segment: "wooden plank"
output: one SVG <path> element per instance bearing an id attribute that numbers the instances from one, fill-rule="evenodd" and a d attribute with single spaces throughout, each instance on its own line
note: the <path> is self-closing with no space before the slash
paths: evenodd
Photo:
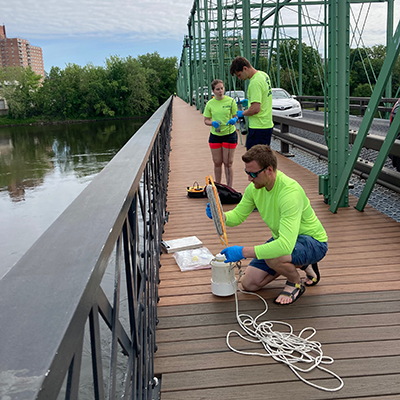
<path id="1" fill-rule="evenodd" d="M 242 400 L 244 396 L 246 398 L 262 399 L 267 398 L 271 400 L 292 400 L 298 398 L 310 400 L 360 398 L 364 396 L 376 395 L 376 396 L 400 394 L 400 380 L 398 380 L 398 375 L 392 374 L 387 375 L 375 375 L 363 377 L 350 377 L 346 379 L 345 387 L 341 390 L 337 392 L 325 392 L 311 387 L 299 381 L 295 382 L 285 382 L 266 384 L 256 384 L 241 386 L 228 386 L 220 388 L 211 389 L 195 390 L 190 391 L 190 399 L 195 400 L 213 399 L 226 400 Z M 162 393 L 162 400 L 186 400 L 189 394 L 185 391 L 180 392 L 170 392 Z M 328 387 L 335 384 L 332 380 L 322 379 L 316 382 L 317 384 Z"/>
<path id="2" fill-rule="evenodd" d="M 275 363 L 270 357 L 245 356 L 230 351 L 222 351 L 224 352 L 186 355 L 168 357 L 156 357 L 155 362 L 155 374 L 160 375 L 166 373 L 189 371 L 196 371 L 226 368 L 232 368 L 239 365 L 244 366 L 248 366 L 261 365 Z M 396 340 L 379 341 L 327 344 L 323 346 L 324 354 L 331 356 L 334 360 L 347 359 L 361 360 L 365 357 L 375 357 L 400 356 L 400 342 Z M 279 375 L 275 376 L 277 382 L 279 379 Z"/>
<path id="3" fill-rule="evenodd" d="M 171 254 L 163 254 L 161 260 L 158 313 L 159 322 L 156 334 L 158 349 L 155 359 L 155 372 L 161 379 L 162 399 L 236 399 L 241 398 L 296 399 L 400 398 L 400 289 L 400 224 L 367 205 L 362 213 L 354 209 L 358 199 L 349 195 L 349 207 L 340 209 L 336 214 L 329 213 L 329 207 L 318 194 L 318 176 L 288 159 L 278 155 L 278 168 L 295 179 L 303 186 L 317 215 L 327 231 L 329 239 L 329 250 L 326 257 L 320 262 L 321 281 L 317 286 L 309 288 L 295 305 L 281 308 L 272 302 L 284 285 L 283 276 L 258 292 L 268 303 L 268 312 L 261 320 L 289 321 L 296 333 L 309 325 L 318 330 L 314 338 L 322 343 L 324 353 L 336 359 L 331 369 L 345 378 L 345 387 L 338 392 L 324 392 L 305 385 L 285 366 L 267 357 L 244 356 L 234 353 L 226 346 L 225 340 L 228 330 L 240 330 L 236 320 L 234 296 L 223 298 L 212 295 L 210 285 L 211 269 L 181 272 Z M 197 181 L 204 186 L 206 175 L 213 174 L 213 167 L 207 141 L 209 132 L 199 111 L 176 98 L 174 106 L 167 210 L 170 214 L 163 236 L 165 240 L 196 235 L 214 255 L 223 249 L 213 223 L 205 215 L 206 199 L 188 199 L 185 188 Z M 227 229 L 229 244 L 253 245 L 261 243 L 270 237 L 270 230 L 255 211 L 241 226 Z M 241 158 L 246 148 L 240 143 L 235 151 L 233 166 L 234 170 L 234 188 L 243 193 L 248 183 Z M 239 311 L 256 317 L 264 308 L 263 301 L 239 292 Z M 234 336 L 231 342 L 243 349 L 259 349 L 259 344 L 248 343 Z M 329 385 L 337 384 L 333 379 L 328 379 L 318 372 L 313 372 L 313 382 Z M 232 209 L 235 205 L 223 205 L 224 211 Z M 244 273 L 250 260 L 243 260 Z"/>
<path id="4" fill-rule="evenodd" d="M 274 378 L 279 372 L 281 377 L 281 382 L 291 382 L 297 379 L 291 371 L 286 366 L 276 363 L 270 365 L 239 367 L 205 370 L 200 372 L 194 371 L 164 374 L 162 378 L 162 385 L 163 393 L 170 392 L 196 390 L 206 388 L 216 388 L 230 386 L 245 386 L 255 384 L 275 383 Z M 351 377 L 375 376 L 379 367 L 379 374 L 400 374 L 400 356 L 391 356 L 393 357 L 363 358 L 362 361 L 351 359 L 335 361 L 332 366 L 327 366 L 327 368 L 333 371 L 341 377 L 346 382 L 346 378 Z M 326 373 L 315 369 L 311 374 L 302 374 L 307 379 L 319 379 L 326 378 Z"/>
<path id="5" fill-rule="evenodd" d="M 365 341 L 378 342 L 381 340 L 398 340 L 400 346 L 400 332 L 399 325 L 394 326 L 366 327 L 362 327 L 338 329 L 318 329 L 316 334 L 312 339 L 321 343 L 323 350 L 327 344 L 336 343 L 361 342 Z M 179 341 L 164 343 L 158 356 L 162 357 L 178 355 L 183 356 L 187 355 L 217 353 L 232 351 L 226 346 L 226 336 L 229 331 L 226 326 L 214 326 L 213 331 L 218 338 L 199 339 L 197 331 L 193 331 L 193 336 L 191 340 Z M 265 353 L 261 343 L 252 343 L 238 337 L 236 333 L 232 333 L 229 338 L 229 342 L 233 348 L 241 351 L 245 351 Z M 301 328 L 305 328 L 309 326 L 315 326 L 312 322 L 308 325 L 303 325 L 293 324 L 295 334 L 299 333 Z M 287 333 L 289 329 L 277 324 L 274 330 L 277 332 Z M 238 326 L 228 326 L 235 332 L 244 333 Z M 311 334 L 311 330 L 307 333 Z"/>
<path id="6" fill-rule="evenodd" d="M 343 318 L 343 316 L 314 318 L 310 321 L 308 318 L 295 320 L 289 320 L 296 333 L 305 327 L 311 325 L 318 331 L 322 329 L 334 329 L 338 327 L 342 328 L 371 327 L 371 318 L 374 326 L 385 326 L 394 325 L 398 326 L 400 319 L 400 313 L 391 313 L 392 314 L 358 315 L 351 315 Z M 238 329 L 238 323 L 228 323 L 220 326 L 209 325 L 191 326 L 161 329 L 157 331 L 157 343 L 177 342 L 194 339 L 206 339 L 219 337 L 226 337 L 227 332 Z M 167 346 L 162 346 L 158 351 L 157 356 L 163 355 L 167 355 Z"/>
<path id="7" fill-rule="evenodd" d="M 338 305 L 351 303 L 354 304 L 360 303 L 385 302 L 395 302 L 400 300 L 400 291 L 388 291 L 386 292 L 378 292 L 354 294 L 334 295 L 325 295 L 318 298 L 318 301 L 312 298 L 304 298 L 303 303 L 303 307 L 319 306 L 326 305 Z M 224 303 L 210 303 L 191 305 L 184 305 L 169 307 L 159 308 L 158 313 L 159 318 L 164 317 L 197 314 L 205 314 L 223 312 L 235 312 L 235 302 L 226 302 Z M 253 297 L 253 299 L 245 302 L 239 303 L 240 312 L 246 311 L 259 310 L 265 309 L 263 302 Z M 274 304 L 270 304 L 269 310 L 274 309 L 282 310 L 282 308 Z"/>

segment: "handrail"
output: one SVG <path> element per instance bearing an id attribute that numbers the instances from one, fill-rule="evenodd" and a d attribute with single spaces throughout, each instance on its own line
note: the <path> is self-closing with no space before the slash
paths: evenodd
<path id="1" fill-rule="evenodd" d="M 301 104 L 302 108 L 312 108 L 316 111 L 319 111 L 320 108 L 324 108 L 325 104 L 324 101 L 327 100 L 324 96 L 304 95 L 299 96 L 294 96 Z M 360 115 L 363 116 L 370 100 L 370 97 L 350 97 L 349 108 L 352 109 L 356 109 L 360 110 Z M 382 98 L 380 102 L 384 105 L 378 106 L 377 110 L 381 112 L 385 112 L 390 113 L 393 106 L 398 99 L 396 98 Z M 387 105 L 391 103 L 390 107 Z"/>
<path id="2" fill-rule="evenodd" d="M 158 299 L 158 273 L 163 225 L 166 221 L 166 194 L 168 182 L 172 97 L 160 107 L 88 186 L 36 242 L 21 259 L 0 281 L 0 398 L 17 399 L 55 399 L 60 393 L 67 399 L 74 399 L 78 397 L 81 366 L 88 357 L 93 374 L 93 391 L 88 397 L 98 399 L 115 398 L 116 392 L 135 399 L 151 399 L 155 382 L 153 372 L 153 354 L 156 349 L 155 341 L 156 307 Z M 123 384 L 116 376 L 121 364 L 125 365 Z M 82 353 L 83 341 L 89 341 L 89 357 Z M 104 377 L 103 361 L 109 358 L 108 377 Z M 109 269 L 114 270 L 111 285 L 106 279 Z M 109 342 L 108 349 L 102 344 Z"/>
<path id="3" fill-rule="evenodd" d="M 279 129 L 274 127 L 274 136 L 281 141 L 281 154 L 290 154 L 289 149 L 289 145 L 293 145 L 319 156 L 321 158 L 327 159 L 328 155 L 328 147 L 324 145 L 302 137 L 289 132 L 289 127 L 293 127 L 324 136 L 324 126 L 322 123 L 312 122 L 302 119 L 280 116 L 273 116 L 273 120 L 275 124 L 280 124 Z M 380 174 L 378 183 L 396 192 L 400 192 L 400 173 L 387 168 L 383 168 Z M 384 141 L 385 137 L 369 134 L 364 142 L 363 147 L 369 149 L 379 151 Z M 360 159 L 356 164 L 354 172 L 360 175 L 364 178 L 368 176 L 374 164 Z M 400 140 L 395 140 L 389 154 L 400 157 Z M 349 130 L 349 143 L 354 143 L 357 133 L 357 131 Z"/>

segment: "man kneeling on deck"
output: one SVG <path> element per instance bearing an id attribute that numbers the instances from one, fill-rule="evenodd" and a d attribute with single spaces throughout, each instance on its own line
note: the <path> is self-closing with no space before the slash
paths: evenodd
<path id="1" fill-rule="evenodd" d="M 287 279 L 284 289 L 274 301 L 276 304 L 285 305 L 294 303 L 305 291 L 305 286 L 314 286 L 319 282 L 320 277 L 317 263 L 325 256 L 328 248 L 326 231 L 317 217 L 302 187 L 294 180 L 277 169 L 277 158 L 275 152 L 267 145 L 255 145 L 242 156 L 250 183 L 246 189 L 243 197 L 239 204 L 232 210 L 224 213 L 226 225 L 232 227 L 243 223 L 256 207 L 266 225 L 270 228 L 273 237 L 264 244 L 247 247 L 237 245 L 228 247 L 220 252 L 226 256 L 226 262 L 236 262 L 245 258 L 253 258 L 246 270 L 245 274 L 241 281 L 244 291 L 256 291 L 272 281 L 280 275 L 284 275 Z M 297 268 L 303 269 L 307 275 L 303 285 Z M 213 218 L 208 203 L 206 211 L 208 217 Z"/>

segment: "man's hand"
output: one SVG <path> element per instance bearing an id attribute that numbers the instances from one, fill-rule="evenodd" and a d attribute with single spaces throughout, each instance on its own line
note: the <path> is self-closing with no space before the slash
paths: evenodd
<path id="1" fill-rule="evenodd" d="M 212 125 L 215 129 L 218 129 L 220 127 L 220 123 L 216 121 L 214 121 L 213 120 Z"/>
<path id="2" fill-rule="evenodd" d="M 228 121 L 226 125 L 235 125 L 238 120 L 238 118 L 236 117 L 231 118 L 229 121 Z"/>
<path id="3" fill-rule="evenodd" d="M 242 110 L 238 110 L 237 113 L 237 117 L 239 118 L 243 118 L 243 111 Z"/>
<path id="4" fill-rule="evenodd" d="M 226 259 L 224 262 L 226 263 L 231 262 L 236 262 L 241 260 L 245 258 L 242 251 L 244 246 L 240 246 L 234 245 L 236 246 L 231 246 L 226 248 L 221 251 L 221 254 L 225 255 Z"/>
<path id="5" fill-rule="evenodd" d="M 211 204 L 207 203 L 206 212 L 207 216 L 211 219 L 213 219 L 210 207 L 210 205 Z"/>

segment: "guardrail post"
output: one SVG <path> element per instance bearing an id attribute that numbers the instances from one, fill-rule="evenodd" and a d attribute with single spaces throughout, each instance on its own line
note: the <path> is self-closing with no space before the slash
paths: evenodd
<path id="1" fill-rule="evenodd" d="M 289 148 L 289 142 L 286 141 L 281 139 L 280 141 L 281 145 L 281 149 L 280 154 L 284 155 L 286 157 L 294 157 L 294 154 L 290 153 Z M 282 123 L 280 124 L 281 126 L 280 131 L 282 134 L 289 133 L 289 125 L 287 124 Z"/>

